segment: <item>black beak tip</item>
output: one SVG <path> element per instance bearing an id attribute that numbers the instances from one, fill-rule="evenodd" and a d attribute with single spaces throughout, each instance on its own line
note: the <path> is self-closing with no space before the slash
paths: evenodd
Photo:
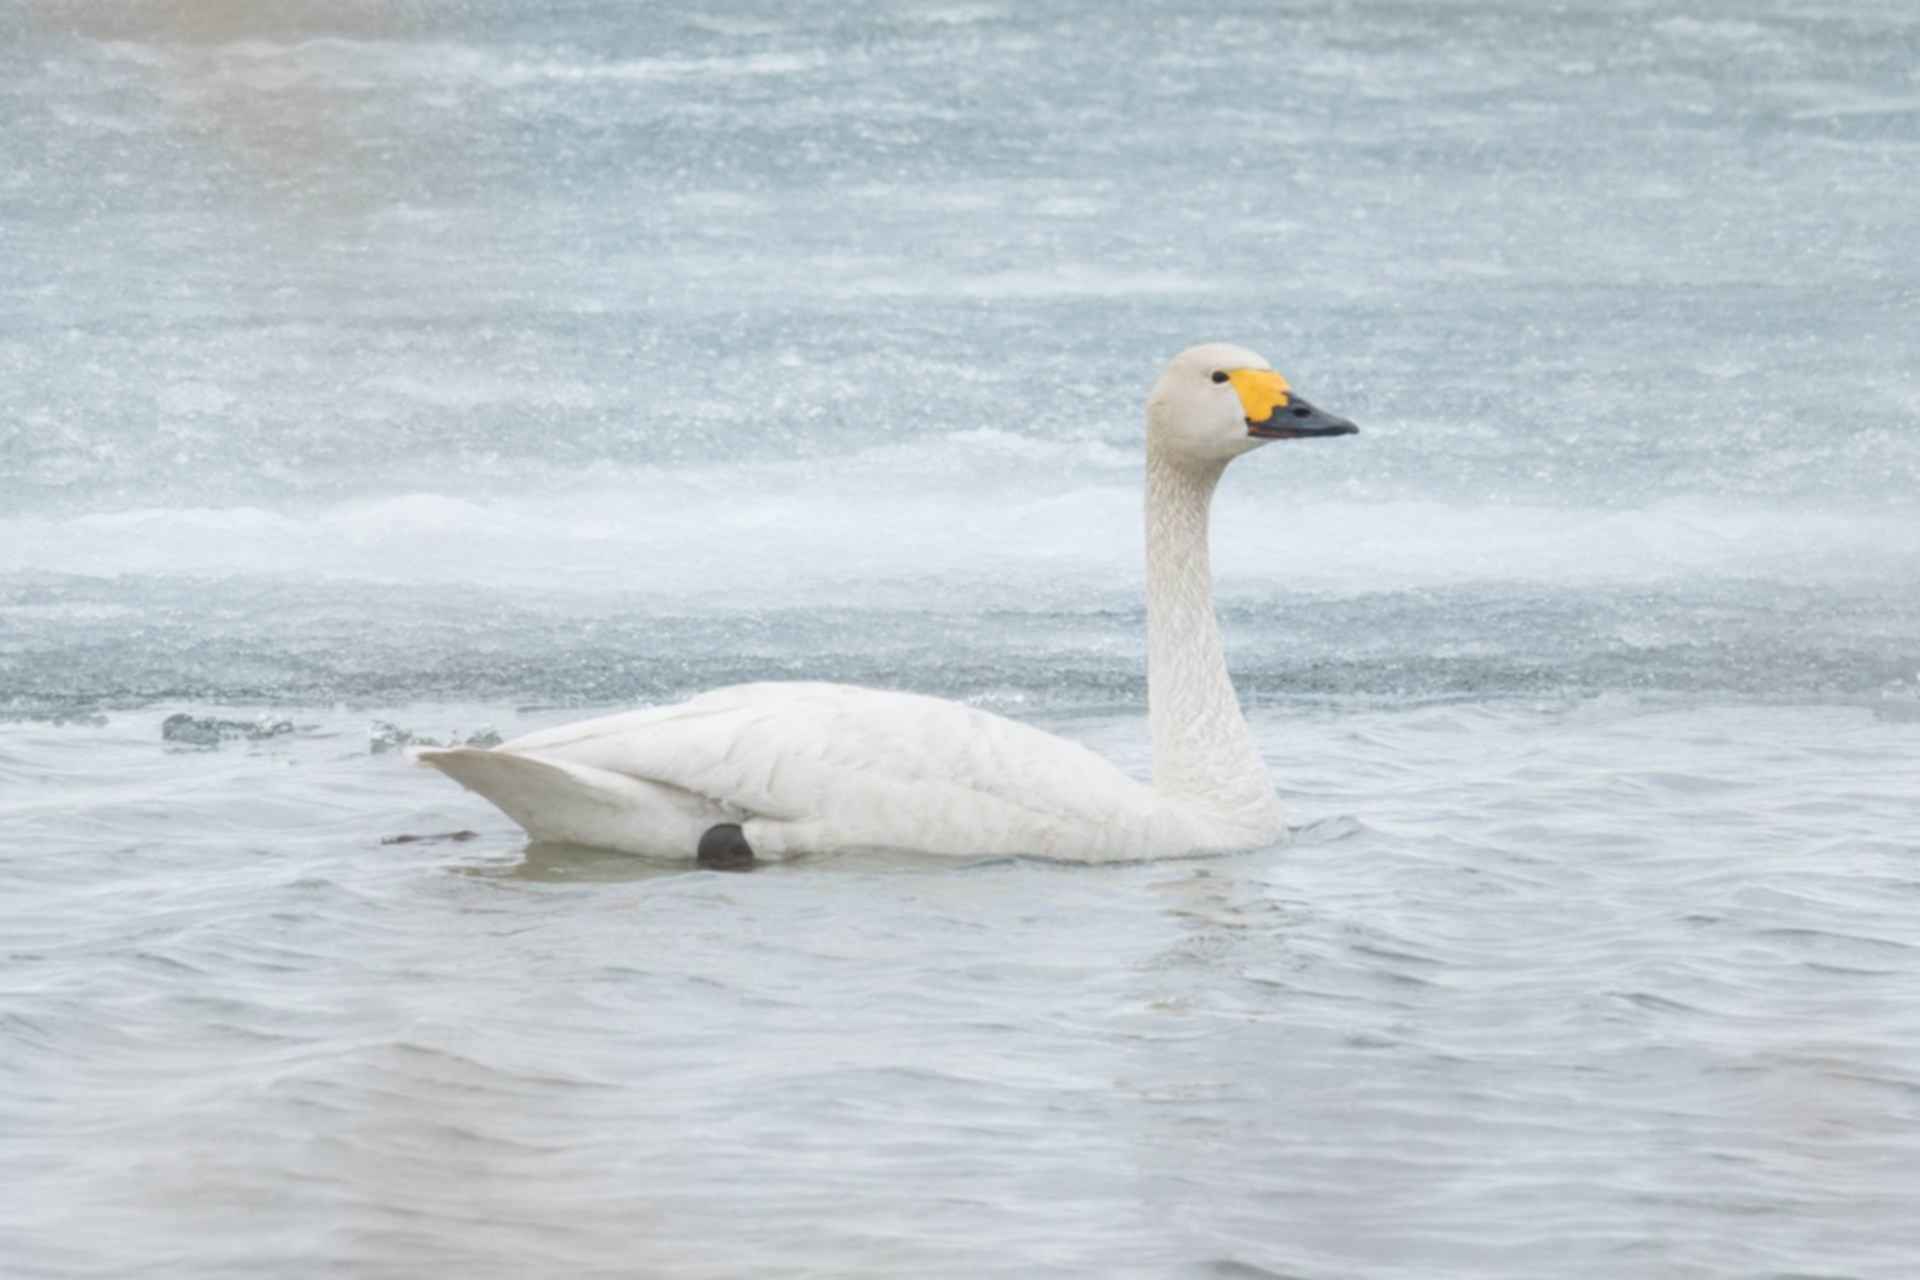
<path id="1" fill-rule="evenodd" d="M 1263 439 L 1293 439 L 1329 437 L 1359 434 L 1359 427 L 1343 419 L 1333 419 L 1325 415 L 1319 421 L 1295 422 L 1269 420 L 1263 423 L 1248 423 L 1249 434 Z"/>
<path id="2" fill-rule="evenodd" d="M 1326 412 L 1307 401 L 1296 396 L 1272 409 L 1266 419 L 1259 422 L 1247 421 L 1249 435 L 1268 439 L 1292 439 L 1326 437 L 1357 434 L 1360 428 L 1350 421 Z"/>

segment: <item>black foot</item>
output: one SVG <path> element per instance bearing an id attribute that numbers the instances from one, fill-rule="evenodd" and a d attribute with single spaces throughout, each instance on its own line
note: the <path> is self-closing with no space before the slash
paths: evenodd
<path id="1" fill-rule="evenodd" d="M 697 865 L 711 869 L 739 870 L 753 867 L 755 860 L 754 853 L 745 838 L 740 824 L 715 824 L 705 832 L 699 842 L 696 857 Z"/>

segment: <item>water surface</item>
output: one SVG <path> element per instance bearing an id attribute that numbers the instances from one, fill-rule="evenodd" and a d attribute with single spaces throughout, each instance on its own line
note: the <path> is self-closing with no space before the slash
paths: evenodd
<path id="1" fill-rule="evenodd" d="M 0 1182 L 0 1254 L 20 1276 L 486 1275 L 1907 1276 L 1920 1245 L 1920 324 L 1912 172 L 1920 156 L 1920 26 L 1905 4 L 1352 4 L 705 6 L 696 15 L 584 2 L 555 13 L 475 0 L 415 6 L 156 4 L 133 14 L 45 2 L 0 12 Z M 1110 868 L 842 857 L 729 876 L 525 845 L 508 822 L 388 747 L 531 728 L 744 679 L 829 677 L 943 694 L 1036 721 L 1146 772 L 1138 527 L 1141 395 L 1166 355 L 1206 338 L 1251 344 L 1362 436 L 1269 448 L 1235 468 L 1218 499 L 1215 558 L 1231 664 L 1298 831 L 1287 845 L 1229 858 Z"/>

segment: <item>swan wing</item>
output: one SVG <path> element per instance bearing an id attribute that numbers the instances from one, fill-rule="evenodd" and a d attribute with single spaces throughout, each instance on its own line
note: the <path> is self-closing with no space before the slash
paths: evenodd
<path id="1" fill-rule="evenodd" d="M 1152 791 L 1082 745 L 977 708 L 926 696 L 823 683 L 767 683 L 722 688 L 680 704 L 582 721 L 520 737 L 494 749 L 672 788 L 702 799 L 748 826 L 748 839 L 764 855 L 872 845 L 946 853 L 1030 853 L 1092 859 L 1145 856 L 1160 808 Z"/>

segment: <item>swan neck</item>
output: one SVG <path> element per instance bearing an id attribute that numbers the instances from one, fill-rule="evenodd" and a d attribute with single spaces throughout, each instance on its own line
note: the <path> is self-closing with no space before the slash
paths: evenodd
<path id="1" fill-rule="evenodd" d="M 1211 499 L 1226 463 L 1184 459 L 1150 443 L 1147 458 L 1146 541 L 1149 706 L 1155 789 L 1166 797 L 1190 803 L 1236 827 L 1280 830 L 1281 821 L 1268 772 L 1255 747 L 1228 673 L 1212 598 L 1208 534 Z"/>

